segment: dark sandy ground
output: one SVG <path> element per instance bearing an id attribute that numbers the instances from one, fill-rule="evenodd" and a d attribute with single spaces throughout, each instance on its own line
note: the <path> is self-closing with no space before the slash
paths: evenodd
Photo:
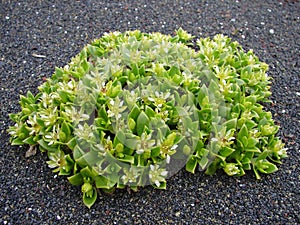
<path id="1" fill-rule="evenodd" d="M 299 161 L 300 157 L 299 148 L 300 131 L 299 121 L 300 75 L 299 71 L 300 23 L 300 2 L 295 0 L 203 1 L 168 1 L 164 0 L 156 1 L 141 0 L 137 1 L 100 1 L 94 0 L 68 1 L 54 0 L 48 1 L 2 0 L 0 4 L 1 26 L 0 51 L 0 113 L 1 142 L 0 161 L 0 224 L 227 224 L 300 224 L 299 190 L 300 184 Z M 123 190 L 118 190 L 112 195 L 101 195 L 90 211 L 82 204 L 80 188 L 71 186 L 65 178 L 55 176 L 46 165 L 46 156 L 40 153 L 30 158 L 24 158 L 25 148 L 13 147 L 9 145 L 9 137 L 6 130 L 11 123 L 8 118 L 8 113 L 18 112 L 19 95 L 28 91 L 36 92 L 38 85 L 42 83 L 44 77 L 50 77 L 56 66 L 64 66 L 86 44 L 95 38 L 101 37 L 104 32 L 119 30 L 120 31 L 139 29 L 144 32 L 158 31 L 170 35 L 180 26 L 197 37 L 207 37 L 218 33 L 222 33 L 241 43 L 246 50 L 253 49 L 260 59 L 270 65 L 269 75 L 273 77 L 272 94 L 273 104 L 266 107 L 272 112 L 277 123 L 281 125 L 279 134 L 285 142 L 289 153 L 289 158 L 285 159 L 278 172 L 274 174 L 263 176 L 261 181 L 257 181 L 252 173 L 240 178 L 229 177 L 221 172 L 213 176 L 207 176 L 199 172 L 195 175 L 189 174 L 183 170 L 168 180 L 167 191 L 155 190 L 150 187 L 143 188 L 139 192 L 130 194 Z M 33 53 L 48 56 L 45 58 L 33 57 Z"/>

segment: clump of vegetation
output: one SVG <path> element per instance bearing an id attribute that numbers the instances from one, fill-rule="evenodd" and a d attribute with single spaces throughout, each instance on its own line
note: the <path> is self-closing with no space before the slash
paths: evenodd
<path id="1" fill-rule="evenodd" d="M 129 187 L 134 190 L 141 186 L 149 184 L 156 188 L 166 188 L 166 179 L 184 166 L 188 172 L 195 173 L 196 168 L 210 175 L 222 168 L 229 176 L 241 176 L 248 170 L 254 171 L 256 178 L 260 179 L 260 173 L 268 174 L 277 171 L 276 163 L 286 156 L 284 145 L 276 135 L 278 128 L 274 123 L 271 113 L 264 110 L 261 103 L 268 101 L 270 80 L 266 73 L 268 66 L 259 60 L 251 51 L 245 52 L 239 44 L 222 35 L 216 35 L 213 39 L 205 38 L 192 43 L 193 37 L 181 29 L 173 36 L 156 33 L 147 34 L 139 31 L 119 32 L 108 33 L 88 45 L 63 68 L 56 68 L 54 75 L 40 86 L 37 96 L 28 91 L 27 96 L 21 96 L 20 102 L 22 109 L 19 113 L 9 115 L 16 125 L 9 128 L 12 145 L 30 145 L 28 155 L 33 154 L 37 148 L 48 155 L 48 166 L 60 175 L 66 176 L 72 185 L 81 185 L 84 205 L 90 207 L 95 203 L 99 188 L 108 193 L 117 188 Z"/>

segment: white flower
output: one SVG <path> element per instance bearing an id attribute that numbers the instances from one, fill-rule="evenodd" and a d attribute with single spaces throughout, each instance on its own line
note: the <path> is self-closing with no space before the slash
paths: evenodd
<path id="1" fill-rule="evenodd" d="M 142 134 L 139 141 L 137 142 L 136 153 L 138 154 L 142 154 L 146 151 L 151 149 L 155 144 L 155 140 L 151 140 L 151 132 L 150 134 L 144 133 L 142 133 Z"/>
<path id="2" fill-rule="evenodd" d="M 172 145 L 172 146 L 165 143 L 165 141 L 161 144 L 160 149 L 160 153 L 162 157 L 166 158 L 166 162 L 168 163 L 170 162 L 170 158 L 169 157 L 175 153 L 178 146 L 177 144 Z"/>
<path id="3" fill-rule="evenodd" d="M 53 107 L 55 108 L 48 108 L 44 110 L 42 110 L 40 115 L 41 119 L 43 119 L 45 125 L 48 126 L 55 124 L 58 118 L 58 116 L 57 107 Z"/>
<path id="4" fill-rule="evenodd" d="M 165 182 L 165 178 L 167 177 L 168 171 L 167 171 L 163 168 L 159 168 L 159 165 L 156 164 L 156 165 L 151 164 L 150 166 L 149 175 L 150 182 L 154 183 L 158 188 L 160 186 L 160 182 Z"/>
<path id="5" fill-rule="evenodd" d="M 64 156 L 63 152 L 61 151 L 58 151 L 54 152 L 50 152 L 49 155 L 49 161 L 47 161 L 48 166 L 53 169 L 54 168 L 59 167 L 61 164 L 62 160 Z"/>
<path id="6" fill-rule="evenodd" d="M 52 104 L 54 98 L 46 93 L 44 91 L 42 95 L 40 98 L 41 101 L 44 108 L 46 108 L 50 105 Z"/>
<path id="7" fill-rule="evenodd" d="M 93 140 L 94 136 L 94 126 L 92 125 L 90 125 L 86 123 L 84 123 L 83 127 L 82 124 L 78 124 L 78 125 L 77 129 L 74 130 L 75 137 L 76 135 L 79 139 L 88 140 Z"/>
<path id="8" fill-rule="evenodd" d="M 135 90 L 131 90 L 130 92 L 128 90 L 124 91 L 124 93 L 125 99 L 127 104 L 132 107 L 138 100 L 139 102 L 139 98 L 140 99 L 138 90 L 134 91 Z"/>
<path id="9" fill-rule="evenodd" d="M 97 100 L 96 101 L 96 96 L 98 95 L 97 91 L 93 90 L 93 88 L 88 86 L 89 85 L 83 84 L 85 83 L 81 80 L 80 80 L 77 86 L 78 91 L 77 92 L 75 101 L 77 105 L 83 106 L 87 104 L 95 105 Z"/>
<path id="10" fill-rule="evenodd" d="M 73 122 L 77 124 L 77 123 L 88 120 L 90 117 L 89 115 L 85 114 L 84 115 L 84 111 L 83 108 L 77 109 L 75 108 L 77 107 L 69 107 L 65 109 L 65 111 L 67 115 L 70 119 Z"/>
<path id="11" fill-rule="evenodd" d="M 75 79 L 74 81 L 73 79 L 68 82 L 69 83 L 63 82 L 59 82 L 58 85 L 59 85 L 58 90 L 59 92 L 59 90 L 67 92 L 72 94 L 74 91 L 76 87 L 76 84 Z"/>
<path id="12" fill-rule="evenodd" d="M 155 91 L 154 96 L 150 97 L 152 96 L 148 97 L 149 102 L 150 101 L 153 102 L 155 106 L 159 108 L 161 111 L 162 106 L 167 102 L 167 100 L 170 96 L 171 95 L 170 92 L 166 92 L 166 93 Z"/>
<path id="13" fill-rule="evenodd" d="M 20 128 L 23 126 L 20 124 L 16 123 L 15 125 L 9 128 L 9 134 L 14 137 L 17 137 L 19 132 L 20 132 Z"/>
<path id="14" fill-rule="evenodd" d="M 27 123 L 29 126 L 27 127 L 30 132 L 29 134 L 31 135 L 36 134 L 38 134 L 41 129 L 41 127 L 37 121 L 37 119 L 36 114 L 32 117 L 33 116 L 29 116 L 29 120 L 28 118 Z"/>
<path id="15" fill-rule="evenodd" d="M 114 101 L 114 99 L 111 99 L 108 105 L 109 109 L 107 112 L 109 118 L 110 117 L 115 117 L 117 120 L 121 118 L 122 117 L 121 113 L 127 108 L 127 106 L 123 106 L 124 102 L 123 99 L 121 102 L 120 100 L 117 96 Z"/>
<path id="16" fill-rule="evenodd" d="M 125 168 L 124 171 L 125 174 L 121 177 L 122 180 L 124 184 L 134 184 L 139 176 L 140 175 L 138 170 L 133 167 L 132 168 L 131 166 L 129 170 Z"/>
<path id="17" fill-rule="evenodd" d="M 103 91 L 104 88 L 105 90 L 106 82 L 105 83 L 106 79 L 103 75 L 104 74 L 99 73 L 99 71 L 92 71 L 84 77 L 89 80 L 90 80 L 91 84 L 95 84 L 96 88 L 95 86 L 94 91 L 99 92 Z"/>
<path id="18" fill-rule="evenodd" d="M 59 125 L 54 125 L 52 129 L 52 133 L 49 133 L 44 136 L 46 140 L 46 141 L 50 142 L 48 144 L 49 146 L 54 144 L 55 142 L 59 140 L 59 137 L 60 129 Z"/>

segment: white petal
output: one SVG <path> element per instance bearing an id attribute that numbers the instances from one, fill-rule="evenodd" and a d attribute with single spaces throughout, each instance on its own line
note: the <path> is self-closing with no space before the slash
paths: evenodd
<path id="1" fill-rule="evenodd" d="M 144 153 L 144 149 L 140 149 L 135 152 L 138 154 L 143 154 Z M 151 166 L 151 165 L 150 164 L 150 166 Z"/>
<path id="2" fill-rule="evenodd" d="M 155 166 L 151 164 L 150 167 L 150 168 L 153 172 L 155 170 Z"/>
<path id="3" fill-rule="evenodd" d="M 170 156 L 168 154 L 166 158 L 166 163 L 169 164 L 170 162 Z"/>
<path id="4" fill-rule="evenodd" d="M 85 120 L 89 119 L 89 115 L 85 114 L 82 114 L 81 117 L 82 120 Z"/>
<path id="5" fill-rule="evenodd" d="M 79 130 L 83 131 L 84 129 L 82 125 L 80 124 L 79 123 L 78 128 Z"/>
<path id="6" fill-rule="evenodd" d="M 155 145 L 155 140 L 152 140 L 148 142 L 148 146 L 149 148 Z"/>
<path id="7" fill-rule="evenodd" d="M 168 173 L 168 171 L 163 171 L 162 173 L 161 171 L 161 176 L 166 177 Z"/>
<path id="8" fill-rule="evenodd" d="M 71 81 L 69 83 L 68 81 L 68 86 L 71 90 L 73 87 L 73 85 Z"/>
<path id="9" fill-rule="evenodd" d="M 15 135 L 16 133 L 17 132 L 13 130 L 8 133 L 11 135 Z"/>
<path id="10" fill-rule="evenodd" d="M 141 140 L 146 140 L 146 133 L 142 133 L 141 138 Z"/>
<path id="11" fill-rule="evenodd" d="M 157 180 L 153 183 L 155 183 L 158 188 L 160 186 L 160 182 Z"/>
<path id="12" fill-rule="evenodd" d="M 212 143 L 213 142 L 217 142 L 219 140 L 216 138 L 211 138 Z"/>
<path id="13" fill-rule="evenodd" d="M 169 98 L 170 97 L 170 93 L 169 92 L 165 94 L 165 99 Z"/>
<path id="14" fill-rule="evenodd" d="M 176 149 L 178 146 L 177 144 L 176 144 L 172 146 L 171 149 L 172 150 Z"/>

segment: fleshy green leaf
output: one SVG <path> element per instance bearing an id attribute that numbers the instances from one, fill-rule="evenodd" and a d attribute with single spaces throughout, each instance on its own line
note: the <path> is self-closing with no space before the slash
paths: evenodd
<path id="1" fill-rule="evenodd" d="M 201 166 L 201 170 L 202 170 L 206 169 L 209 162 L 208 158 L 204 156 L 203 157 L 202 156 L 200 160 L 198 160 L 199 162 L 198 161 L 200 168 Z"/>
<path id="2" fill-rule="evenodd" d="M 241 141 L 243 141 L 243 137 L 249 138 L 248 137 L 248 130 L 246 125 L 244 124 L 241 128 L 238 134 L 238 139 Z"/>
<path id="3" fill-rule="evenodd" d="M 134 163 L 134 156 L 126 155 L 125 153 L 124 157 L 120 158 L 117 159 L 122 162 L 126 162 L 132 164 Z"/>
<path id="4" fill-rule="evenodd" d="M 230 120 L 229 120 L 224 123 L 223 122 L 223 126 L 227 127 L 226 128 L 226 130 L 228 130 L 235 129 L 237 125 L 237 120 L 238 119 L 234 118 Z"/>
<path id="5" fill-rule="evenodd" d="M 136 127 L 137 133 L 140 137 L 141 136 L 145 129 L 145 128 L 149 126 L 149 118 L 142 110 L 137 119 Z"/>
<path id="6" fill-rule="evenodd" d="M 14 140 L 10 143 L 13 145 L 23 145 L 24 143 L 20 138 L 17 138 L 13 139 Z"/>
<path id="7" fill-rule="evenodd" d="M 233 153 L 235 150 L 235 149 L 225 146 L 226 147 L 221 148 L 219 154 L 222 156 L 226 157 Z"/>
<path id="8" fill-rule="evenodd" d="M 83 193 L 83 202 L 88 208 L 92 208 L 90 207 L 96 202 L 97 196 L 97 192 L 95 188 L 93 188 L 91 196 L 87 196 L 87 193 Z"/>
<path id="9" fill-rule="evenodd" d="M 35 136 L 31 136 L 23 140 L 24 143 L 31 145 L 37 144 L 38 143 L 34 140 Z"/>
<path id="10" fill-rule="evenodd" d="M 197 166 L 197 159 L 193 156 L 187 161 L 186 165 L 186 169 L 188 172 L 195 173 L 195 170 Z"/>
<path id="11" fill-rule="evenodd" d="M 52 147 L 46 142 L 42 139 L 41 138 L 38 142 L 39 145 L 46 150 L 51 152 L 55 152 L 57 149 L 58 148 Z"/>
<path id="12" fill-rule="evenodd" d="M 95 183 L 97 188 L 106 189 L 108 190 L 114 187 L 116 183 L 117 182 L 113 182 L 106 178 L 107 177 L 102 176 L 98 176 L 96 177 L 95 178 Z"/>

